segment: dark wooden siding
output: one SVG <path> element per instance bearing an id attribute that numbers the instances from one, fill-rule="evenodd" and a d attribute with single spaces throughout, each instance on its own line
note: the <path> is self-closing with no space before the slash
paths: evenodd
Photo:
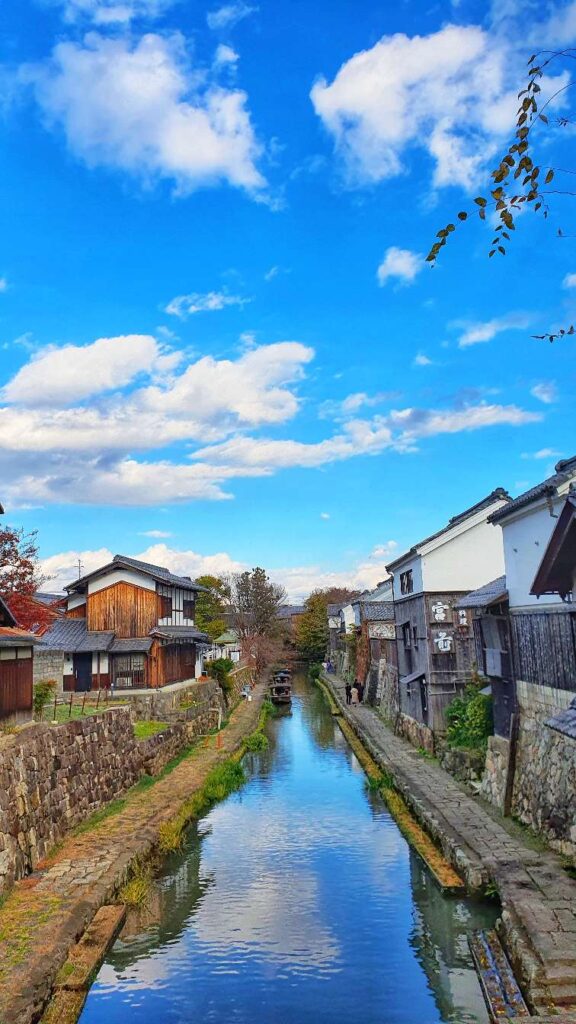
<path id="1" fill-rule="evenodd" d="M 33 673 L 33 661 L 31 657 L 26 659 L 12 659 L 0 661 L 0 719 L 7 717 L 16 712 L 23 711 L 31 711 L 32 707 Z"/>
<path id="2" fill-rule="evenodd" d="M 576 692 L 576 612 L 567 613 L 525 612 L 527 613 L 511 613 L 511 624 L 513 655 L 516 677 L 526 682 Z"/>
<path id="3" fill-rule="evenodd" d="M 155 592 L 124 582 L 119 582 L 88 596 L 88 607 L 87 624 L 88 630 L 103 631 L 114 631 L 118 637 L 124 638 L 137 637 L 145 637 L 157 624 L 159 616 L 159 598 Z"/>

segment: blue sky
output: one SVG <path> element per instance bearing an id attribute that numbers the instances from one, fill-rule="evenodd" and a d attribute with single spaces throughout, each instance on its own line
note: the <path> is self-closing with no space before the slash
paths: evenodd
<path id="1" fill-rule="evenodd" d="M 569 232 L 572 198 L 555 198 L 548 221 L 524 215 L 506 259 L 487 260 L 490 232 L 471 219 L 457 231 L 434 271 L 422 263 L 436 232 L 472 201 L 510 132 L 529 49 L 576 43 L 576 3 L 373 3 L 368 0 L 202 3 L 172 0 L 22 0 L 0 8 L 3 188 L 0 193 L 0 492 L 10 523 L 39 530 L 41 553 L 60 583 L 78 558 L 90 569 L 112 550 L 150 557 L 192 574 L 263 563 L 297 594 L 331 581 L 366 585 L 382 577 L 387 559 L 499 485 L 514 493 L 537 481 L 574 448 L 574 341 L 547 344 L 531 337 L 576 317 L 576 258 L 571 240 L 557 238 L 558 226 Z M 571 134 L 552 123 L 542 142 L 545 160 L 570 166 Z"/>

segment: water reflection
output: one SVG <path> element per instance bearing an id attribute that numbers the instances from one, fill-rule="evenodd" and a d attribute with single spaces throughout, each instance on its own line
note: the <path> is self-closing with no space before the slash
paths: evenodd
<path id="1" fill-rule="evenodd" d="M 137 1024 L 230 1021 L 234 1024 L 319 1024 L 323 1021 L 351 1024 L 481 1024 L 487 1020 L 466 943 L 466 932 L 495 915 L 468 902 L 444 899 L 403 839 L 379 797 L 366 791 L 360 766 L 344 740 L 319 690 L 297 679 L 292 715 L 269 723 L 270 749 L 245 761 L 251 778 L 244 789 L 216 807 L 189 832 L 186 850 L 168 861 L 152 902 L 144 915 L 131 915 L 91 991 L 81 1024 Z"/>

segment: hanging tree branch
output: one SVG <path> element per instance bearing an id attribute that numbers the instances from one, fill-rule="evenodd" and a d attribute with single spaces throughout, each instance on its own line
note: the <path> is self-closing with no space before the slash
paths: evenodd
<path id="1" fill-rule="evenodd" d="M 528 62 L 528 77 L 526 85 L 518 94 L 520 105 L 517 111 L 514 139 L 491 174 L 492 186 L 487 195 L 480 194 L 474 200 L 472 211 L 484 222 L 488 210 L 496 212 L 497 221 L 488 255 L 490 259 L 497 254 L 505 257 L 507 244 L 511 239 L 511 232 L 516 230 L 515 218 L 522 210 L 530 208 L 547 218 L 550 211 L 545 197 L 556 194 L 575 195 L 572 191 L 546 188 L 555 178 L 555 168 L 538 165 L 533 159 L 532 136 L 535 127 L 540 124 L 549 125 L 549 120 L 545 111 L 559 95 L 574 87 L 576 83 L 571 81 L 557 90 L 539 107 L 541 88 L 538 80 L 542 78 L 546 67 L 557 58 L 576 59 L 576 50 L 568 49 L 561 51 L 542 51 L 531 56 Z M 456 222 L 450 222 L 437 233 L 436 239 L 425 259 L 434 267 L 443 247 L 456 229 Z M 547 339 L 552 342 L 558 338 L 576 333 L 573 324 L 569 328 L 534 336 L 539 339 Z M 457 215 L 457 221 L 464 223 L 470 215 L 469 211 L 461 210 Z M 568 119 L 561 118 L 558 123 L 568 125 Z M 559 237 L 568 237 L 559 229 Z"/>

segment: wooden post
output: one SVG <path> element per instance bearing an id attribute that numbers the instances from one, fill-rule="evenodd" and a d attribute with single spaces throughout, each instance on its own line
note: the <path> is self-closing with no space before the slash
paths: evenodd
<path id="1" fill-rule="evenodd" d="M 57 721 L 57 691 L 55 688 L 54 699 L 54 706 L 53 717 L 53 721 Z"/>
<path id="2" fill-rule="evenodd" d="M 86 698 L 86 692 L 84 692 L 84 694 L 81 709 L 81 717 L 85 716 L 84 715 Z"/>
<path id="3" fill-rule="evenodd" d="M 514 781 L 515 777 L 519 726 L 519 721 L 518 712 L 513 712 L 510 719 L 509 740 L 509 753 L 503 807 L 503 812 L 504 816 L 510 816 L 512 807 Z"/>
<path id="4" fill-rule="evenodd" d="M 70 719 L 72 715 L 73 697 L 74 696 L 73 692 L 71 692 L 70 697 L 69 715 L 69 719 Z"/>

